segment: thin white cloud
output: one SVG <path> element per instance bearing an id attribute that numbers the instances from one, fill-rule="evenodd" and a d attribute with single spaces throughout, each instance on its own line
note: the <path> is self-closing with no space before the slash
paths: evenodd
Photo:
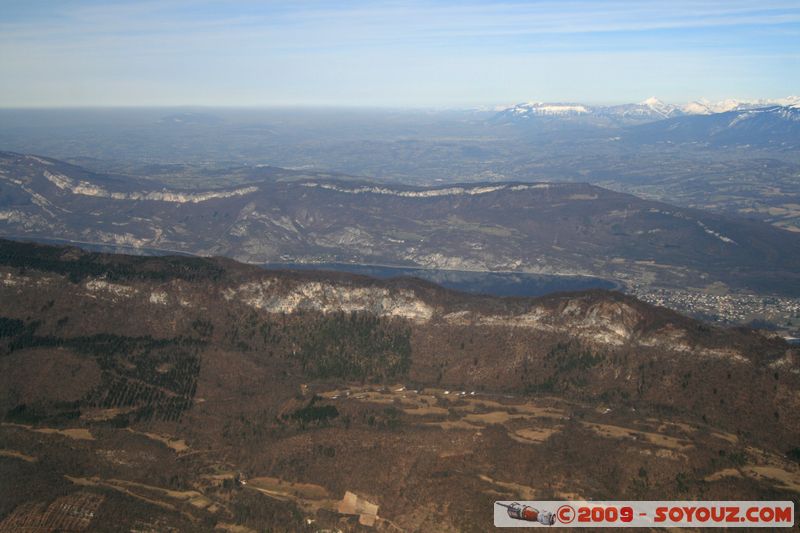
<path id="1" fill-rule="evenodd" d="M 620 101 L 629 93 L 660 94 L 691 90 L 711 95 L 722 87 L 740 84 L 742 91 L 781 90 L 797 85 L 800 20 L 800 5 L 795 1 L 692 1 L 461 2 L 448 4 L 415 2 L 369 2 L 335 6 L 329 2 L 192 2 L 180 0 L 105 3 L 54 2 L 44 15 L 28 16 L 22 7 L 0 21 L 0 106 L 21 102 L 56 102 L 60 99 L 162 101 L 192 103 L 249 102 L 259 104 L 281 101 L 322 103 L 371 101 L 389 103 L 464 101 L 483 103 L 535 96 L 562 95 L 561 99 L 584 100 L 576 93 L 598 85 L 591 98 Z"/>
<path id="2" fill-rule="evenodd" d="M 285 37 L 295 31 L 298 39 L 316 32 L 345 42 L 401 36 L 478 37 L 541 34 L 613 32 L 638 32 L 647 30 L 716 27 L 742 25 L 782 25 L 800 22 L 800 6 L 795 2 L 691 2 L 560 2 L 433 6 L 426 4 L 371 4 L 367 7 L 334 8 L 297 6 L 274 11 L 253 9 L 252 4 L 231 4 L 228 17 L 194 11 L 187 2 L 169 1 L 127 4 L 95 5 L 57 11 L 58 16 L 47 21 L 27 20 L 0 23 L 0 31 L 5 39 L 35 38 L 44 40 L 67 36 L 89 39 L 95 36 L 138 34 L 142 36 L 170 33 L 186 34 L 220 31 L 231 32 L 273 29 Z"/>

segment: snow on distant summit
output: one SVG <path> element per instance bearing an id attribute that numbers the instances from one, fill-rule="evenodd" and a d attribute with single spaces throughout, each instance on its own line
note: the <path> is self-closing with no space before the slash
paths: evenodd
<path id="1" fill-rule="evenodd" d="M 685 114 L 700 115 L 704 115 L 734 111 L 740 111 L 773 106 L 790 107 L 800 105 L 800 97 L 796 96 L 789 96 L 789 97 L 777 99 L 767 99 L 745 100 L 730 99 L 714 102 L 703 99 L 691 102 L 682 106 L 682 110 Z"/>
<path id="2" fill-rule="evenodd" d="M 748 100 L 728 99 L 717 101 L 702 99 L 683 104 L 666 103 L 655 97 L 650 97 L 638 103 L 604 106 L 592 106 L 576 103 L 559 103 L 529 102 L 498 108 L 494 120 L 501 122 L 524 122 L 530 119 L 540 117 L 568 118 L 581 117 L 595 117 L 625 123 L 641 123 L 688 115 L 709 115 L 734 111 L 743 111 L 774 106 L 800 108 L 800 96 L 790 96 L 785 98 Z"/>
<path id="3" fill-rule="evenodd" d="M 674 114 L 677 108 L 673 105 L 665 103 L 658 99 L 654 97 L 650 97 L 645 100 L 637 105 L 642 106 L 647 108 L 653 112 L 661 115 L 666 118 Z"/>
<path id="4" fill-rule="evenodd" d="M 639 103 L 633 104 L 627 104 L 597 108 L 597 114 L 613 117 L 642 120 L 655 120 L 673 117 L 682 114 L 680 107 L 670 104 L 664 102 L 655 97 L 651 97 Z"/>
<path id="5" fill-rule="evenodd" d="M 571 116 L 591 113 L 591 109 L 587 106 L 579 104 L 557 103 L 531 102 L 527 102 L 508 107 L 500 110 L 501 113 L 506 113 L 519 118 L 527 118 L 533 116 Z"/>
<path id="6" fill-rule="evenodd" d="M 715 109 L 734 108 L 723 112 L 706 112 L 680 116 L 667 121 L 656 121 L 634 126 L 628 133 L 630 141 L 649 144 L 658 143 L 682 144 L 687 143 L 710 146 L 772 146 L 788 150 L 800 146 L 800 106 L 796 103 L 789 105 L 759 105 L 762 101 L 756 104 L 752 103 L 731 102 L 724 106 Z"/>

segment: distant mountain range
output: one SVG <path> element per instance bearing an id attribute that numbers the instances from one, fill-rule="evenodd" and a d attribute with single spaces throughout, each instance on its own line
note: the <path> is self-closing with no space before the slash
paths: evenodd
<path id="1" fill-rule="evenodd" d="M 738 100 L 732 99 L 714 102 L 706 100 L 699 100 L 683 104 L 670 104 L 653 97 L 638 103 L 607 106 L 593 106 L 576 103 L 555 103 L 533 102 L 522 103 L 498 109 L 498 113 L 492 119 L 496 122 L 516 122 L 545 117 L 576 118 L 574 117 L 611 119 L 625 123 L 630 123 L 661 120 L 683 116 L 710 115 L 735 111 L 743 111 L 769 107 L 800 108 L 800 96 L 791 96 L 781 99 Z"/>
<path id="2" fill-rule="evenodd" d="M 249 262 L 334 262 L 407 266 L 462 270 L 498 270 L 570 275 L 591 275 L 631 284 L 704 287 L 714 283 L 793 295 L 800 294 L 800 236 L 758 222 L 720 216 L 643 199 L 586 184 L 501 182 L 441 186 L 428 188 L 323 178 L 286 181 L 264 178 L 246 184 L 211 190 L 169 189 L 153 180 L 102 175 L 51 158 L 0 152 L 0 235 L 101 244 L 126 249 L 154 249 L 206 255 L 223 255 Z"/>
<path id="3" fill-rule="evenodd" d="M 771 146 L 781 148 L 794 148 L 800 146 L 800 104 L 790 106 L 773 106 L 730 111 L 708 115 L 690 115 L 652 122 L 631 128 L 625 137 L 627 141 L 638 143 L 655 143 L 659 142 L 707 144 L 712 146 L 729 145 Z"/>
<path id="4" fill-rule="evenodd" d="M 728 100 L 717 102 L 698 101 L 683 105 L 667 104 L 652 97 L 640 103 L 602 107 L 568 103 L 564 104 L 528 103 L 520 104 L 501 110 L 490 119 L 491 123 L 539 130 L 541 128 L 557 130 L 561 127 L 581 128 L 594 127 L 597 133 L 605 136 L 608 130 L 621 132 L 610 139 L 635 145 L 664 143 L 669 144 L 689 144 L 713 147 L 724 146 L 751 146 L 784 149 L 800 148 L 800 97 L 790 97 L 779 100 L 760 100 L 748 101 Z"/>

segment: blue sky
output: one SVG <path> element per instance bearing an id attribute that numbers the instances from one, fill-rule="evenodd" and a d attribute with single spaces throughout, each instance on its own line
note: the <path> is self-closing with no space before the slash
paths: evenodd
<path id="1" fill-rule="evenodd" d="M 227 1 L 144 0 L 133 2 L 82 0 L 0 0 L 0 106 L 173 105 L 247 106 L 310 105 L 449 107 L 504 104 L 530 100 L 611 103 L 638 101 L 650 96 L 677 103 L 702 98 L 774 98 L 800 93 L 800 1 L 643 1 L 439 2 Z"/>

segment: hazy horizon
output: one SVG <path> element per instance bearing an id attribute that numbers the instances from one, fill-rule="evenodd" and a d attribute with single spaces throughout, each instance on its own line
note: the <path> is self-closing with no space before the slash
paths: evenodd
<path id="1" fill-rule="evenodd" d="M 234 110 L 332 110 L 393 111 L 423 112 L 470 111 L 485 111 L 489 112 L 525 103 L 562 104 L 582 104 L 599 107 L 642 103 L 649 98 L 655 98 L 666 104 L 677 105 L 703 101 L 713 103 L 731 100 L 746 102 L 759 100 L 770 101 L 800 98 L 799 94 L 788 94 L 770 98 L 760 96 L 748 97 L 733 96 L 717 99 L 698 97 L 680 101 L 663 99 L 655 95 L 633 100 L 601 101 L 593 101 L 584 99 L 570 100 L 554 100 L 526 99 L 513 102 L 500 102 L 488 104 L 459 105 L 411 104 L 407 105 L 391 104 L 367 104 L 363 105 L 342 103 L 318 104 L 311 103 L 259 104 L 138 104 L 79 105 L 27 105 L 5 106 L 0 103 L 0 110 L 38 111 L 79 110 L 83 109 L 92 110 L 181 110 L 185 111 Z"/>

